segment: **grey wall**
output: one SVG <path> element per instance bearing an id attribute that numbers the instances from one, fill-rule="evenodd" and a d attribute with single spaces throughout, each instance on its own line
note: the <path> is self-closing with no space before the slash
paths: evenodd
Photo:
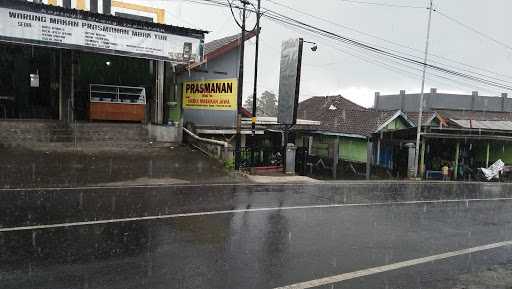
<path id="1" fill-rule="evenodd" d="M 178 88 L 180 99 L 182 96 L 182 85 L 184 81 L 204 80 L 227 79 L 238 78 L 239 58 L 239 49 L 233 49 L 233 50 L 201 66 L 198 71 L 187 71 L 181 74 L 177 77 L 179 90 Z M 236 127 L 236 122 L 237 112 L 233 111 L 184 109 L 183 112 L 184 123 L 190 122 L 197 126 L 210 126 L 230 128 Z"/>
<path id="2" fill-rule="evenodd" d="M 434 109 L 432 108 L 455 109 L 462 109 L 471 110 L 473 106 L 473 95 L 455 95 L 437 94 L 435 95 L 430 95 L 430 106 L 427 108 Z M 414 112 L 414 108 L 413 109 Z"/>
<path id="3" fill-rule="evenodd" d="M 469 95 L 447 94 L 433 92 L 425 93 L 424 98 L 424 110 L 446 109 L 461 110 L 469 110 L 484 111 L 499 112 L 503 111 L 508 112 L 512 112 L 512 99 L 506 97 L 506 95 L 499 97 L 481 96 L 476 93 Z M 417 112 L 419 107 L 420 94 L 412 94 L 380 95 L 376 94 L 376 98 L 374 106 L 375 109 L 386 110 L 396 110 L 400 109 L 406 112 Z"/>
<path id="4" fill-rule="evenodd" d="M 380 96 L 379 97 L 379 102 L 378 106 L 373 106 L 377 109 L 388 110 L 393 110 L 401 107 L 401 102 L 400 95 L 396 96 L 397 95 L 390 96 L 386 95 L 382 95 Z"/>

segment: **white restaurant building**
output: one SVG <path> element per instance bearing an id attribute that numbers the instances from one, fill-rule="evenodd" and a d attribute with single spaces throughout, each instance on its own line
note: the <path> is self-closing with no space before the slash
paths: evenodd
<path id="1" fill-rule="evenodd" d="M 0 0 L 0 122 L 7 120 L 37 120 L 52 121 L 67 124 L 78 122 L 100 121 L 135 122 L 159 126 L 174 127 L 178 132 L 181 119 L 173 119 L 174 111 L 181 108 L 172 105 L 177 102 L 179 85 L 176 80 L 176 72 L 192 63 L 201 62 L 205 31 L 165 25 L 165 10 L 120 1 L 100 0 L 66 0 L 22 1 Z"/>

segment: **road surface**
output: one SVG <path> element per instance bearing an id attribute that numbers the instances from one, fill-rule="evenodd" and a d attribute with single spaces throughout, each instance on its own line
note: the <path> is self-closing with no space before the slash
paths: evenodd
<path id="1" fill-rule="evenodd" d="M 278 196 L 271 202 L 271 193 L 246 196 L 241 200 L 228 200 L 236 206 L 218 209 L 212 196 L 208 200 L 212 205 L 177 213 L 142 214 L 101 219 L 75 219 L 68 216 L 59 222 L 37 219 L 15 225 L 3 225 L 0 231 L 0 288 L 26 289 L 63 288 L 108 288 L 112 289 L 169 288 L 346 288 L 354 289 L 380 288 L 395 289 L 510 288 L 512 284 L 512 199 L 500 197 L 475 198 L 467 200 L 450 199 L 440 200 L 416 200 L 362 203 L 324 202 L 319 193 L 312 197 L 306 192 L 297 193 L 297 198 L 305 200 L 299 204 L 288 204 L 293 195 L 293 186 L 289 186 L 290 195 Z M 218 203 L 226 203 L 227 198 L 240 198 L 240 195 L 229 193 L 215 197 Z M 198 198 L 198 194 L 188 194 L 191 203 Z"/>

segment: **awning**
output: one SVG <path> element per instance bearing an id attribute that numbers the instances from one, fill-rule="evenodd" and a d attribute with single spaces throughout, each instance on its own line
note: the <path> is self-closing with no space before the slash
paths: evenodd
<path id="1" fill-rule="evenodd" d="M 256 120 L 256 124 L 259 125 L 279 125 L 277 118 L 278 117 L 257 117 Z M 307 125 L 318 126 L 322 123 L 319 121 L 305 120 L 301 119 L 297 119 L 297 121 L 296 125 Z M 242 124 L 251 124 L 252 119 L 248 118 L 242 118 Z"/>

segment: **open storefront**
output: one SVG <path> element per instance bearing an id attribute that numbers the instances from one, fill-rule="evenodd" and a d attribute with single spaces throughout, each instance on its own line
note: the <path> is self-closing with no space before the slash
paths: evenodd
<path id="1" fill-rule="evenodd" d="M 68 122 L 77 121 L 125 121 L 161 124 L 180 121 L 171 118 L 175 114 L 171 110 L 180 108 L 170 106 L 176 98 L 175 72 L 178 66 L 200 61 L 204 36 L 203 31 L 129 19 L 21 1 L 0 0 L 0 119 L 48 119 Z"/>

